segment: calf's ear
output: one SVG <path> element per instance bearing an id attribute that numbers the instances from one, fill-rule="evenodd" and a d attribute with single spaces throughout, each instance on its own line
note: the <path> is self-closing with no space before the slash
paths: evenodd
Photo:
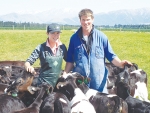
<path id="1" fill-rule="evenodd" d="M 28 86 L 27 89 L 29 92 L 29 93 L 34 94 L 37 90 L 41 89 L 40 88 L 32 86 Z"/>
<path id="2" fill-rule="evenodd" d="M 58 82 L 58 84 L 56 86 L 57 89 L 59 89 L 59 87 L 64 87 L 66 84 L 66 82 Z"/>

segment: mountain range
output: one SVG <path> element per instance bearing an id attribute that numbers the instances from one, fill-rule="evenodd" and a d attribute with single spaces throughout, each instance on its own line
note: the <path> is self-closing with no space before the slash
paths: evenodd
<path id="1" fill-rule="evenodd" d="M 54 22 L 61 24 L 74 25 L 78 25 L 80 24 L 78 16 L 78 12 L 74 10 L 64 9 L 52 9 L 50 10 L 44 11 L 36 13 L 11 13 L 3 15 L 0 15 L 0 21 L 6 21 L 21 22 L 25 22 L 42 23 L 56 23 Z M 126 10 L 118 10 L 105 13 L 100 13 L 94 14 L 94 24 L 97 25 L 109 25 L 111 26 L 119 24 L 124 25 L 150 24 L 150 9 L 148 8 L 140 8 L 142 9 Z"/>

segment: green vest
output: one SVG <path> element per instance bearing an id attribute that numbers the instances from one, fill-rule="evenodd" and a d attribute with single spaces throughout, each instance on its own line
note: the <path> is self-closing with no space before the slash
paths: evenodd
<path id="1" fill-rule="evenodd" d="M 57 81 L 59 76 L 60 76 L 61 72 L 61 68 L 63 59 L 63 57 L 61 53 L 61 52 L 60 48 L 58 48 L 57 52 L 60 52 L 60 53 L 57 54 L 61 54 L 57 56 L 53 56 L 49 55 L 45 50 L 45 65 L 42 67 L 41 68 L 40 74 L 38 80 L 38 85 L 43 84 L 41 83 L 46 82 L 50 84 L 54 87 L 55 87 Z"/>

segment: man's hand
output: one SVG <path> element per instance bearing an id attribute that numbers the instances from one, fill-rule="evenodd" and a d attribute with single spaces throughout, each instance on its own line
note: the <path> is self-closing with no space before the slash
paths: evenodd
<path id="1" fill-rule="evenodd" d="M 117 57 L 115 57 L 112 62 L 115 66 L 122 68 L 124 68 L 124 67 L 126 64 L 133 65 L 130 61 L 126 60 L 121 60 Z"/>
<path id="2" fill-rule="evenodd" d="M 122 60 L 121 63 L 123 68 L 126 64 L 133 65 L 130 61 L 126 60 Z"/>

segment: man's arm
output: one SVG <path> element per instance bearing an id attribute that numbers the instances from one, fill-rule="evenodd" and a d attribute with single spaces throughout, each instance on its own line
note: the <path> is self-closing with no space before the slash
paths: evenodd
<path id="1" fill-rule="evenodd" d="M 126 60 L 122 60 L 122 61 L 117 57 L 115 57 L 112 61 L 113 64 L 118 67 L 123 68 L 124 68 L 124 65 L 127 64 L 132 65 L 132 63 L 130 61 Z"/>
<path id="2" fill-rule="evenodd" d="M 73 63 L 69 62 L 66 62 L 65 70 L 64 71 L 63 75 L 69 73 L 73 68 Z"/>

